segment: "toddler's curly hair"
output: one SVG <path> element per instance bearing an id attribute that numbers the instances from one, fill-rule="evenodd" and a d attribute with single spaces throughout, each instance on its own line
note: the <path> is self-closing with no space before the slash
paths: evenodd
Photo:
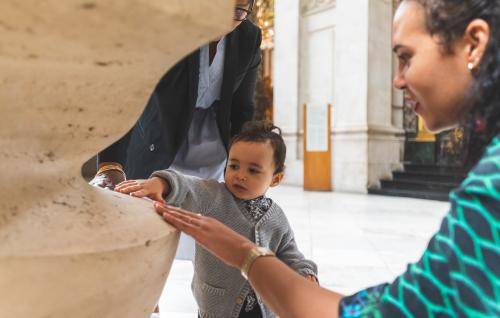
<path id="1" fill-rule="evenodd" d="M 262 121 L 251 121 L 244 124 L 240 133 L 233 138 L 231 142 L 231 146 L 238 142 L 249 142 L 264 143 L 269 142 L 273 149 L 274 153 L 275 174 L 277 173 L 284 172 L 285 167 L 286 149 L 285 143 L 282 137 L 282 133 L 280 128 L 276 126 L 270 121 L 266 120 Z"/>

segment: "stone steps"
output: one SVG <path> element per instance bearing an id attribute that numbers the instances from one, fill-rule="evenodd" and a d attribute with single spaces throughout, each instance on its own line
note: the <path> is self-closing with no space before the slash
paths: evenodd
<path id="1" fill-rule="evenodd" d="M 462 168 L 448 167 L 444 167 L 428 165 L 406 164 L 403 171 L 397 171 L 393 172 L 393 179 L 381 180 L 381 187 L 376 189 L 369 189 L 369 193 L 373 194 L 402 197 L 420 198 L 432 200 L 449 201 L 449 192 L 458 186 L 465 176 L 465 172 Z"/>

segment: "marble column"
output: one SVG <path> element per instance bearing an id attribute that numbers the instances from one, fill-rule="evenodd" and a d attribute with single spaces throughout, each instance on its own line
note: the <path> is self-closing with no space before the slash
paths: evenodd
<path id="1" fill-rule="evenodd" d="M 400 165 L 400 142 L 397 135 L 401 133 L 401 129 L 394 127 L 392 116 L 392 77 L 391 28 L 392 14 L 393 10 L 391 0 L 338 0 L 337 5 L 337 17 L 335 79 L 333 171 L 334 188 L 338 191 L 367 192 L 368 187 L 377 187 L 381 178 L 391 177 L 391 170 Z"/>
<path id="2" fill-rule="evenodd" d="M 300 0 L 286 0 L 284 1 L 275 1 L 275 35 L 274 94 L 274 114 L 275 124 L 281 128 L 287 145 L 286 177 L 285 182 L 289 184 L 301 184 L 303 178 L 302 174 L 301 149 L 298 136 L 299 124 L 299 34 Z"/>
<path id="3" fill-rule="evenodd" d="M 300 105 L 306 105 L 314 107 L 322 107 L 326 110 L 328 105 L 333 105 L 334 99 L 335 68 L 334 65 L 335 61 L 336 13 L 334 0 L 303 0 L 301 4 L 300 33 L 301 42 L 300 45 L 300 62 L 299 97 Z M 300 132 L 300 151 L 303 152 L 303 146 L 302 146 L 305 127 L 303 123 L 303 106 L 299 110 L 300 118 L 299 122 Z"/>

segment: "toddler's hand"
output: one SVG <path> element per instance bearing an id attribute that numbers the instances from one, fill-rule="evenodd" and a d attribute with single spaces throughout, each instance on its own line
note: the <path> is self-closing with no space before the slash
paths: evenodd
<path id="1" fill-rule="evenodd" d="M 115 191 L 137 197 L 147 197 L 155 201 L 166 203 L 163 199 L 163 195 L 168 189 L 168 183 L 164 180 L 158 177 L 154 177 L 147 180 L 130 180 L 122 182 L 115 187 Z"/>

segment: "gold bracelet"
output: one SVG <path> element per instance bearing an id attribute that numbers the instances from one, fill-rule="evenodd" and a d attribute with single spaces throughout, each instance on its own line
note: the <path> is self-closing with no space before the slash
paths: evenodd
<path id="1" fill-rule="evenodd" d="M 113 170 L 118 171 L 125 175 L 125 173 L 122 168 L 118 165 L 104 165 L 97 171 L 96 175 L 98 175 L 104 172 Z"/>
<path id="2" fill-rule="evenodd" d="M 241 268 L 241 273 L 244 278 L 248 280 L 248 278 L 249 272 L 253 264 L 257 258 L 267 256 L 275 256 L 275 255 L 272 251 L 267 248 L 261 247 L 253 247 L 248 253 L 245 259 Z"/>

